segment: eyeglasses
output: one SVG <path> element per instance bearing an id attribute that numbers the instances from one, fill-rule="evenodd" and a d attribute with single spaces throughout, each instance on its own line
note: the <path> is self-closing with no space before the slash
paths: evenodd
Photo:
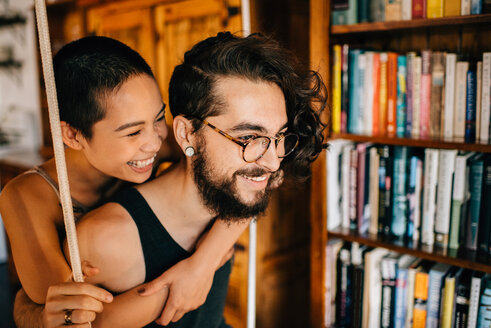
<path id="1" fill-rule="evenodd" d="M 248 139 L 244 141 L 234 137 L 221 130 L 205 120 L 197 118 L 204 123 L 223 136 L 241 146 L 242 148 L 242 153 L 244 161 L 251 163 L 256 161 L 263 157 L 269 148 L 272 139 L 274 140 L 278 158 L 283 158 L 292 153 L 298 144 L 299 136 L 293 133 L 286 133 L 288 134 L 280 133 L 277 137 L 257 136 L 252 136 Z"/>

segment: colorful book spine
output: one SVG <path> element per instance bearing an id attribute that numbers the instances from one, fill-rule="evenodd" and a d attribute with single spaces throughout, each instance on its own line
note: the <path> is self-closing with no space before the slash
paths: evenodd
<path id="1" fill-rule="evenodd" d="M 388 99 L 388 54 L 384 52 L 380 54 L 380 75 L 379 110 L 379 135 L 387 135 Z"/>
<path id="2" fill-rule="evenodd" d="M 467 72 L 466 85 L 466 109 L 465 132 L 465 141 L 470 143 L 475 142 L 476 130 L 476 71 L 470 70 Z"/>
<path id="3" fill-rule="evenodd" d="M 421 91 L 420 124 L 420 131 L 419 136 L 425 139 L 430 136 L 430 120 L 431 98 L 431 50 L 423 50 L 421 54 L 422 60 L 421 88 L 420 93 Z"/>
<path id="4" fill-rule="evenodd" d="M 395 313 L 394 324 L 394 328 L 401 328 L 405 327 L 406 313 L 407 306 L 408 282 L 408 277 L 409 267 L 417 260 L 415 257 L 405 254 L 400 257 L 397 264 L 396 284 L 394 309 Z"/>
<path id="5" fill-rule="evenodd" d="M 398 55 L 395 53 L 388 53 L 387 76 L 387 134 L 390 136 L 396 136 L 396 115 L 397 93 L 397 59 Z"/>
<path id="6" fill-rule="evenodd" d="M 381 264 L 382 292 L 382 297 L 380 327 L 385 328 L 389 328 L 394 326 L 394 319 L 395 301 L 396 281 L 397 263 L 400 256 L 394 253 L 390 253 L 390 254 L 382 259 Z"/>
<path id="7" fill-rule="evenodd" d="M 421 220 L 421 213 L 420 209 L 421 205 L 422 178 L 423 174 L 423 164 L 421 158 L 415 155 L 411 157 L 410 164 L 410 175 L 408 189 L 409 218 L 408 227 L 408 238 L 416 243 L 419 242 L 420 236 L 419 232 Z"/>
<path id="8" fill-rule="evenodd" d="M 374 235 L 378 235 L 378 221 L 379 217 L 378 212 L 379 186 L 379 158 L 378 149 L 375 147 L 371 147 L 369 151 L 370 162 L 369 187 L 369 198 L 370 220 L 369 233 Z"/>
<path id="9" fill-rule="evenodd" d="M 349 0 L 347 8 L 346 6 L 342 6 L 338 9 L 334 7 L 331 14 L 332 22 L 333 25 L 337 25 L 356 24 L 358 15 L 357 10 L 357 6 L 358 0 Z"/>
<path id="10" fill-rule="evenodd" d="M 358 84 L 360 80 L 360 71 L 358 68 L 359 57 L 361 54 L 361 50 L 357 49 L 351 49 L 349 52 L 349 62 L 348 67 L 349 73 L 349 77 L 348 81 L 349 85 L 349 95 L 348 130 L 349 133 L 358 134 L 358 127 L 359 107 L 360 109 L 359 103 L 361 100 L 358 94 Z"/>
<path id="11" fill-rule="evenodd" d="M 430 245 L 434 245 L 434 227 L 436 207 L 436 195 L 439 160 L 438 150 L 426 148 L 425 150 L 424 185 L 422 223 L 422 233 L 421 240 L 423 244 Z"/>
<path id="12" fill-rule="evenodd" d="M 417 19 L 426 18 L 426 8 L 427 10 L 426 0 L 413 0 L 412 5 L 412 19 Z"/>
<path id="13" fill-rule="evenodd" d="M 399 55 L 397 58 L 397 90 L 396 113 L 396 135 L 399 137 L 405 137 L 406 121 L 406 112 L 407 108 L 406 104 L 407 90 L 406 84 L 407 70 L 407 63 L 405 55 Z"/>
<path id="14" fill-rule="evenodd" d="M 401 19 L 402 4 L 402 0 L 385 0 L 385 21 L 400 21 Z"/>
<path id="15" fill-rule="evenodd" d="M 332 132 L 335 133 L 341 133 L 341 60 L 341 45 L 337 44 L 333 46 L 333 52 L 332 85 L 332 114 L 331 118 Z"/>
<path id="16" fill-rule="evenodd" d="M 491 155 L 487 154 L 484 156 L 483 169 L 483 175 L 482 188 L 481 203 L 479 228 L 478 241 L 478 249 L 484 254 L 490 254 L 491 238 L 490 240 L 491 228 Z"/>
<path id="17" fill-rule="evenodd" d="M 482 0 L 471 0 L 471 13 L 469 13 L 473 15 L 482 14 L 483 10 L 482 5 Z"/>
<path id="18" fill-rule="evenodd" d="M 469 63 L 465 61 L 458 61 L 456 67 L 455 89 L 454 110 L 454 138 L 460 140 L 464 140 L 465 134 L 465 124 L 466 102 L 466 88 L 467 72 L 469 67 Z"/>
<path id="19" fill-rule="evenodd" d="M 413 320 L 413 328 L 425 328 L 427 313 L 427 307 L 428 293 L 429 285 L 428 287 L 429 278 L 428 271 L 423 267 L 416 272 L 415 277 L 414 297 Z"/>
<path id="20" fill-rule="evenodd" d="M 358 157 L 358 153 L 356 149 L 351 149 L 350 167 L 349 188 L 350 188 L 349 193 L 349 206 L 350 228 L 352 230 L 358 230 L 357 213 L 357 175 Z"/>
<path id="21" fill-rule="evenodd" d="M 445 60 L 445 93 L 444 107 L 443 116 L 443 138 L 449 140 L 453 140 L 454 120 L 454 101 L 455 79 L 455 74 L 457 55 L 454 53 L 447 53 Z"/>
<path id="22" fill-rule="evenodd" d="M 420 124 L 421 102 L 421 82 L 422 64 L 422 60 L 421 56 L 415 56 L 413 64 L 413 90 L 412 94 L 413 102 L 413 119 L 411 136 L 414 138 L 419 138 L 420 134 Z"/>
<path id="23" fill-rule="evenodd" d="M 371 0 L 370 3 L 370 21 L 373 22 L 384 22 L 385 20 L 385 0 Z"/>
<path id="24" fill-rule="evenodd" d="M 372 135 L 376 136 L 379 135 L 379 127 L 380 97 L 380 53 L 374 53 L 373 58 L 373 93 L 372 116 Z"/>
<path id="25" fill-rule="evenodd" d="M 444 1 L 442 0 L 427 0 L 427 18 L 440 18 L 444 16 Z"/>
<path id="26" fill-rule="evenodd" d="M 393 203 L 393 210 L 391 230 L 392 235 L 402 239 L 406 233 L 407 221 L 407 204 L 406 181 L 406 168 L 407 164 L 408 150 L 406 146 L 401 147 L 395 147 L 394 154 L 394 180 Z"/>
<path id="27" fill-rule="evenodd" d="M 347 132 L 349 105 L 349 83 L 348 85 L 349 78 L 349 74 L 348 70 L 349 64 L 348 56 L 349 52 L 349 45 L 345 44 L 342 47 L 342 53 L 341 60 L 342 58 L 341 75 L 342 73 L 341 82 L 341 133 L 346 133 Z"/>
<path id="28" fill-rule="evenodd" d="M 481 291 L 481 284 L 484 274 L 476 270 L 473 274 L 471 281 L 471 290 L 470 294 L 469 307 L 467 324 L 467 328 L 475 328 L 477 323 L 477 317 L 479 306 L 479 299 Z"/>
<path id="29" fill-rule="evenodd" d="M 368 231 L 369 223 L 369 219 L 364 215 L 365 193 L 365 186 L 367 177 L 366 170 L 367 165 L 366 160 L 366 152 L 368 144 L 366 143 L 360 143 L 356 146 L 357 152 L 358 163 L 357 170 L 357 209 L 358 231 L 359 234 L 364 234 Z"/>
<path id="30" fill-rule="evenodd" d="M 409 138 L 411 137 L 413 120 L 413 83 L 414 73 L 413 71 L 414 59 L 416 56 L 416 52 L 410 52 L 406 54 L 407 68 L 407 72 L 406 85 L 407 89 L 406 98 L 406 118 L 405 137 Z"/>
<path id="31" fill-rule="evenodd" d="M 481 107 L 482 101 L 481 103 L 482 93 L 482 61 L 478 61 L 477 63 L 476 76 L 476 109 L 475 140 L 480 140 L 481 116 L 482 112 Z"/>
<path id="32" fill-rule="evenodd" d="M 372 127 L 373 125 L 373 107 L 374 95 L 375 91 L 373 82 L 374 76 L 373 64 L 375 52 L 371 51 L 366 51 L 365 54 L 365 66 L 364 75 L 363 90 L 364 94 L 363 97 L 364 101 L 360 102 L 363 104 L 361 111 L 363 112 L 362 133 L 366 135 L 373 135 Z"/>
<path id="33" fill-rule="evenodd" d="M 444 3 L 444 16 L 447 17 L 455 16 L 459 16 L 461 12 L 461 0 L 445 0 Z"/>
<path id="34" fill-rule="evenodd" d="M 491 104 L 490 100 L 491 96 L 491 52 L 483 52 L 482 77 L 482 83 L 481 106 L 481 118 L 480 137 L 480 141 L 484 143 L 488 143 L 489 141 L 490 114 L 491 110 Z"/>
<path id="35" fill-rule="evenodd" d="M 469 190 L 470 194 L 469 207 L 469 213 L 466 232 L 466 248 L 473 251 L 477 250 L 477 244 L 479 224 L 480 212 L 481 204 L 482 186 L 484 167 L 483 154 L 477 154 L 476 156 L 471 158 L 469 165 L 470 166 L 469 173 Z"/>
<path id="36" fill-rule="evenodd" d="M 470 15 L 471 13 L 471 0 L 461 0 L 461 15 Z"/>
<path id="37" fill-rule="evenodd" d="M 338 277 L 336 291 L 336 321 L 337 325 L 347 327 L 351 325 L 352 321 L 352 278 L 352 267 L 350 257 L 349 245 L 344 245 L 339 252 L 337 263 L 337 273 Z"/>
<path id="38" fill-rule="evenodd" d="M 491 276 L 487 273 L 482 280 L 482 291 L 480 299 L 479 306 L 477 324 L 477 328 L 487 328 L 491 326 Z"/>
<path id="39" fill-rule="evenodd" d="M 432 63 L 431 66 L 431 79 L 430 124 L 430 137 L 435 138 L 441 138 L 442 115 L 442 111 L 444 103 L 444 86 L 445 64 L 445 54 L 442 52 L 433 52 L 431 56 Z"/>
<path id="40" fill-rule="evenodd" d="M 436 206 L 435 225 L 434 229 L 435 231 L 435 244 L 445 249 L 447 248 L 449 241 L 450 218 L 452 191 L 452 186 L 454 178 L 456 155 L 457 157 L 457 150 L 443 150 L 439 150 L 439 161 L 438 182 Z"/>
<path id="41" fill-rule="evenodd" d="M 454 327 L 467 327 L 471 287 L 472 271 L 468 269 L 461 269 L 458 273 L 456 280 L 455 312 Z"/>
<path id="42" fill-rule="evenodd" d="M 358 80 L 355 81 L 355 87 L 356 97 L 358 97 L 357 105 L 358 105 L 356 120 L 356 134 L 364 134 L 365 116 L 366 118 L 365 104 L 364 100 L 365 94 L 364 87 L 365 83 L 366 69 L 366 61 L 367 57 L 363 50 L 358 57 L 357 67 L 358 71 Z"/>
<path id="43" fill-rule="evenodd" d="M 379 148 L 379 204 L 378 202 L 379 209 L 379 233 L 384 236 L 390 236 L 390 225 L 392 217 L 391 206 L 391 191 L 393 174 L 392 173 L 392 154 L 391 149 L 388 145 L 384 145 Z"/>
<path id="44" fill-rule="evenodd" d="M 441 294 L 441 290 L 444 284 L 444 277 L 447 272 L 451 266 L 447 264 L 441 263 L 436 263 L 431 269 L 429 273 L 429 285 L 427 313 L 426 324 L 426 328 L 436 328 L 439 326 L 440 312 Z"/>
<path id="45" fill-rule="evenodd" d="M 402 0 L 401 7 L 401 20 L 411 20 L 412 18 L 412 0 Z"/>

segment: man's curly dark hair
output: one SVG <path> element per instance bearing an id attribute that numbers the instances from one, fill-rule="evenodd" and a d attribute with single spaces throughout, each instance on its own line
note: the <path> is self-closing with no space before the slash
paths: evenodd
<path id="1" fill-rule="evenodd" d="M 185 54 L 183 63 L 175 67 L 169 86 L 169 105 L 173 116 L 182 115 L 191 120 L 195 130 L 200 129 L 202 122 L 195 118 L 205 119 L 206 117 L 219 115 L 224 109 L 220 96 L 214 93 L 214 85 L 220 77 L 238 77 L 256 81 L 274 82 L 283 92 L 285 98 L 288 121 L 288 130 L 299 135 L 299 143 L 294 152 L 283 160 L 281 167 L 286 173 L 301 179 L 306 178 L 310 175 L 310 165 L 316 158 L 323 148 L 325 124 L 321 122 L 320 113 L 327 108 L 327 91 L 319 73 L 301 67 L 297 59 L 289 52 L 272 39 L 260 34 L 252 34 L 246 37 L 235 36 L 229 32 L 220 32 L 215 36 L 201 41 Z"/>

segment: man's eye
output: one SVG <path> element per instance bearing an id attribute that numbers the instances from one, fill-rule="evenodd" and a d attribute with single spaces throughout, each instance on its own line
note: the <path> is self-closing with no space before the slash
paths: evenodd
<path id="1" fill-rule="evenodd" d="M 242 136 L 237 139 L 239 139 L 243 141 L 246 141 L 251 140 L 256 138 L 256 136 L 254 135 L 245 135 L 247 136 Z"/>
<path id="2" fill-rule="evenodd" d="M 126 136 L 130 137 L 135 136 L 139 134 L 140 134 L 141 130 L 138 130 L 138 131 L 131 133 Z"/>

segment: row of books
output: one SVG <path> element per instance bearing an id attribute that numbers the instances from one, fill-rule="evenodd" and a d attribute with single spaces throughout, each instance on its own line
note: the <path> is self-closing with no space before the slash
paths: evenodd
<path id="1" fill-rule="evenodd" d="M 332 106 L 332 132 L 337 133 L 348 133 L 366 135 L 382 135 L 425 139 L 432 138 L 457 141 L 489 143 L 491 111 L 491 52 L 483 53 L 482 60 L 470 61 L 457 54 L 438 51 L 424 50 L 419 54 L 412 52 L 401 54 L 393 52 L 382 52 L 360 49 L 352 49 L 346 44 L 333 46 Z"/>
<path id="2" fill-rule="evenodd" d="M 467 328 L 488 328 L 491 324 L 491 274 L 471 270 L 442 263 L 437 263 L 417 258 L 407 254 L 402 255 L 383 248 L 371 248 L 353 243 L 348 243 L 337 239 L 328 240 L 326 248 L 326 300 L 325 323 L 326 327 L 399 328 L 409 327 L 444 328 L 460 327 Z"/>
<path id="3" fill-rule="evenodd" d="M 365 22 L 374 22 L 395 21 L 428 18 L 435 18 L 455 16 L 487 13 L 491 12 L 491 1 L 487 0 L 334 0 L 332 3 L 332 25 L 338 25 L 353 24 Z"/>
<path id="4" fill-rule="evenodd" d="M 371 143 L 355 143 L 345 140 L 332 140 L 327 155 L 327 163 L 328 229 L 334 229 L 339 226 L 353 230 L 362 235 L 369 233 L 375 235 L 412 243 L 434 246 L 442 249 L 479 251 L 479 254 L 491 255 L 491 154 L 427 148 L 414 148 L 403 146 L 375 145 Z"/>

